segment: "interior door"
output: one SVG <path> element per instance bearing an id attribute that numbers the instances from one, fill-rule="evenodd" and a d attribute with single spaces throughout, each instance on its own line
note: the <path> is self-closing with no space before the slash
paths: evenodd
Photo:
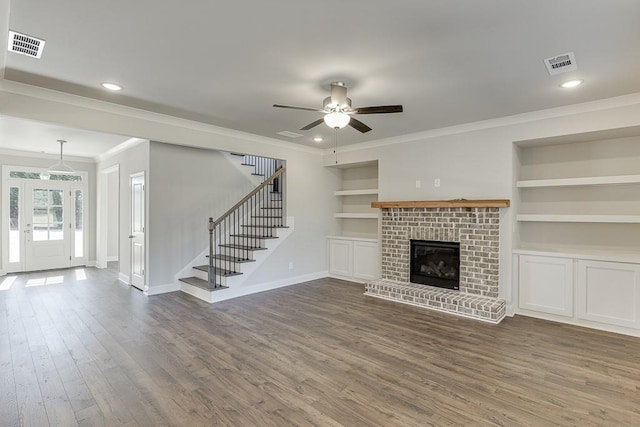
<path id="1" fill-rule="evenodd" d="M 132 174 L 130 180 L 131 202 L 131 232 L 129 236 L 131 243 L 131 285 L 139 289 L 144 290 L 145 282 L 145 178 L 144 173 Z"/>
<path id="2" fill-rule="evenodd" d="M 68 183 L 48 181 L 25 182 L 24 214 L 25 218 L 22 229 L 25 243 L 25 258 L 24 271 L 32 271 L 59 268 L 65 268 L 71 266 L 71 256 L 70 252 L 72 232 L 71 227 L 71 197 Z"/>

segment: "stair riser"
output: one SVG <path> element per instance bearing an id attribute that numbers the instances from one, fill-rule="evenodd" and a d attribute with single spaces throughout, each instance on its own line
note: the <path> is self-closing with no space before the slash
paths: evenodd
<path id="1" fill-rule="evenodd" d="M 226 261 L 217 259 L 215 260 L 214 261 L 214 266 L 225 269 L 230 270 L 240 271 L 241 269 L 241 264 L 243 264 L 244 263 L 239 263 L 228 261 Z M 249 257 L 251 257 L 251 253 L 249 253 Z M 241 256 L 245 256 L 243 253 Z"/>
<path id="2" fill-rule="evenodd" d="M 226 255 L 234 256 L 239 257 L 244 257 L 248 255 L 251 259 L 253 256 L 253 251 L 246 251 L 238 249 L 228 248 L 219 248 L 220 253 Z"/>
<path id="3" fill-rule="evenodd" d="M 268 218 L 270 219 L 262 218 L 252 218 L 248 223 L 248 225 L 263 227 L 280 226 L 284 226 L 285 224 L 284 218 Z"/>
<path id="4" fill-rule="evenodd" d="M 203 280 L 208 281 L 208 273 L 200 270 L 194 269 L 194 276 Z M 227 278 L 225 277 L 218 277 L 217 280 L 219 285 L 226 286 L 227 286 Z"/>
<path id="5" fill-rule="evenodd" d="M 245 246 L 260 247 L 265 247 L 266 242 L 264 241 L 269 239 L 264 239 L 260 237 L 253 238 L 235 237 L 231 237 L 229 243 L 237 244 Z M 276 235 L 274 232 L 274 236 Z"/>

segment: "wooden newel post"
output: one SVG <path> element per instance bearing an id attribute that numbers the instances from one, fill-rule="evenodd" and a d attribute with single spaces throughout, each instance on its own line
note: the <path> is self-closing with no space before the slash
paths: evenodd
<path id="1" fill-rule="evenodd" d="M 208 276 L 208 280 L 210 288 L 215 286 L 215 277 L 214 256 L 213 246 L 214 244 L 214 238 L 213 234 L 214 230 L 214 221 L 211 216 L 208 223 L 209 237 L 209 261 Z"/>

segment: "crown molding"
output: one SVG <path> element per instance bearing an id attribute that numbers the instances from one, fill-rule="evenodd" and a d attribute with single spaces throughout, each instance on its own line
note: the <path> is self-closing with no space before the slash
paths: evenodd
<path id="1" fill-rule="evenodd" d="M 0 91 L 71 105 L 117 115 L 122 115 L 134 118 L 212 134 L 240 139 L 250 142 L 270 145 L 282 149 L 293 150 L 316 154 L 321 154 L 323 149 L 304 146 L 276 139 L 196 121 L 112 103 L 62 92 L 3 79 L 0 83 Z"/>
<path id="2" fill-rule="evenodd" d="M 96 162 L 101 162 L 106 160 L 112 157 L 121 152 L 131 148 L 139 144 L 149 140 L 138 138 L 130 138 L 105 152 L 98 155 L 92 159 Z"/>
<path id="3" fill-rule="evenodd" d="M 39 152 L 35 151 L 21 150 L 8 149 L 4 148 L 0 148 L 0 155 L 23 157 L 59 160 L 60 158 L 59 154 L 52 154 Z M 87 157 L 72 156 L 64 155 L 64 161 L 67 162 L 93 163 L 97 162 L 93 158 Z"/>
<path id="4" fill-rule="evenodd" d="M 420 140 L 465 133 L 539 121 L 541 120 L 558 118 L 585 113 L 594 112 L 635 105 L 640 105 L 640 92 L 616 97 L 608 98 L 560 107 L 519 114 L 458 125 L 376 140 L 369 141 L 340 147 L 341 152 L 350 152 L 417 141 Z M 333 154 L 333 148 L 323 149 L 323 155 Z"/>

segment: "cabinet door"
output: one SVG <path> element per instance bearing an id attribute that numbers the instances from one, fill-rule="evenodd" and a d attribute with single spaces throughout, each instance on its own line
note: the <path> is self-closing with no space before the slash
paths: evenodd
<path id="1" fill-rule="evenodd" d="M 520 255 L 519 260 L 519 308 L 557 315 L 571 317 L 573 316 L 573 260 L 565 258 L 544 257 L 524 255 Z"/>
<path id="2" fill-rule="evenodd" d="M 347 240 L 329 239 L 329 273 L 331 274 L 343 276 L 347 277 L 351 277 L 353 273 L 353 261 L 352 257 L 353 247 L 353 242 Z"/>
<path id="3" fill-rule="evenodd" d="M 614 325 L 638 328 L 640 324 L 640 265 L 634 264 L 593 261 L 582 261 L 578 261 L 578 300 L 577 309 L 579 318 Z"/>
<path id="4" fill-rule="evenodd" d="M 368 280 L 374 280 L 378 278 L 378 244 L 373 242 L 353 241 L 353 276 L 356 278 Z"/>

